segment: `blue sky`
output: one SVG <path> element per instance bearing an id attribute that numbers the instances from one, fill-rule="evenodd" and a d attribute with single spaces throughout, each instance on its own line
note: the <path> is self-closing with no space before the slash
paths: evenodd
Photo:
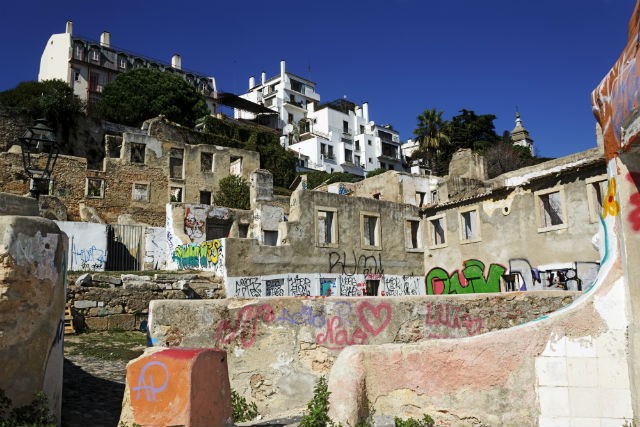
<path id="1" fill-rule="evenodd" d="M 596 146 L 590 94 L 618 57 L 627 41 L 627 25 L 635 4 L 633 0 L 537 0 L 528 2 L 500 0 L 400 0 L 246 1 L 174 2 L 164 1 L 25 1 L 4 4 L 0 37 L 5 66 L 0 74 L 0 91 L 11 88 L 21 81 L 36 79 L 42 50 L 50 34 L 63 32 L 68 18 L 74 22 L 74 34 L 97 40 L 102 30 L 110 30 L 112 45 L 169 62 L 173 53 L 181 53 L 183 68 L 215 76 L 219 90 L 238 93 L 246 91 L 251 74 L 258 80 L 263 69 L 269 78 L 279 72 L 279 60 L 286 59 L 288 71 L 315 81 L 323 102 L 346 96 L 355 102 L 369 101 L 370 118 L 377 123 L 391 123 L 401 134 L 402 141 L 412 136 L 418 114 L 428 108 L 438 108 L 448 119 L 464 107 L 480 114 L 495 114 L 497 132 L 513 129 L 516 105 L 540 156 L 559 157 Z"/>

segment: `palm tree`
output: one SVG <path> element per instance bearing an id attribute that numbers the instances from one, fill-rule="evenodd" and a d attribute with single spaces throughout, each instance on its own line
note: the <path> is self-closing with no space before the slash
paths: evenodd
<path id="1" fill-rule="evenodd" d="M 413 132 L 416 139 L 419 143 L 419 147 L 417 151 L 412 157 L 415 159 L 420 158 L 433 170 L 435 159 L 439 150 L 444 146 L 449 144 L 450 140 L 449 136 L 444 131 L 448 122 L 442 119 L 443 112 L 433 108 L 426 110 L 417 117 L 417 127 Z"/>

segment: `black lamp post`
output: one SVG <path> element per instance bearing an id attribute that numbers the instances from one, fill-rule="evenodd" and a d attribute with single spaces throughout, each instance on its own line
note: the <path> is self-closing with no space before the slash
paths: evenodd
<path id="1" fill-rule="evenodd" d="M 44 194 L 48 193 L 48 186 L 53 169 L 59 153 L 59 147 L 55 140 L 55 136 L 53 130 L 47 126 L 46 120 L 42 119 L 37 119 L 34 124 L 26 130 L 22 137 L 18 137 L 22 150 L 22 154 L 24 169 L 31 179 L 30 184 L 30 192 L 33 198 L 38 198 L 40 194 Z"/>

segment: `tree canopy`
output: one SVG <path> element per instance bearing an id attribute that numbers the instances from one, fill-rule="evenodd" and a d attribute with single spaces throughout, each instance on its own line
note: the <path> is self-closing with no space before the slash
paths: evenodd
<path id="1" fill-rule="evenodd" d="M 215 205 L 220 206 L 237 209 L 249 209 L 250 205 L 250 192 L 249 185 L 243 177 L 232 175 L 230 175 L 220 180 L 219 185 L 219 191 L 215 193 Z"/>
<path id="2" fill-rule="evenodd" d="M 132 126 L 140 126 L 145 120 L 162 114 L 169 120 L 188 127 L 194 127 L 197 119 L 210 114 L 203 95 L 197 92 L 194 87 L 179 76 L 171 73 L 147 68 L 138 68 L 120 74 L 116 79 L 105 86 L 101 98 L 96 105 L 96 112 L 99 117 L 109 121 Z"/>
<path id="3" fill-rule="evenodd" d="M 52 128 L 61 131 L 64 141 L 68 140 L 70 131 L 75 128 L 80 117 L 84 115 L 84 105 L 73 93 L 72 89 L 62 80 L 46 80 L 41 82 L 35 81 L 28 81 L 18 84 L 15 88 L 0 92 L 0 104 L 28 117 L 32 120 L 44 118 Z"/>

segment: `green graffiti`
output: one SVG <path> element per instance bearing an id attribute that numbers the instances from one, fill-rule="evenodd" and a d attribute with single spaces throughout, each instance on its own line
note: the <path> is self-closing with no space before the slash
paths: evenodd
<path id="1" fill-rule="evenodd" d="M 177 246 L 174 251 L 172 258 L 178 265 L 178 269 L 207 268 L 215 268 L 222 262 L 222 241 L 217 240 L 206 241 L 199 244 L 185 244 Z"/>
<path id="2" fill-rule="evenodd" d="M 427 289 L 427 294 L 431 295 L 452 294 L 481 293 L 500 292 L 500 281 L 502 276 L 505 272 L 506 268 L 498 264 L 491 264 L 485 275 L 485 265 L 480 261 L 472 259 L 464 262 L 462 270 L 455 270 L 450 274 L 442 268 L 436 267 L 430 270 L 426 276 L 425 280 Z"/>

